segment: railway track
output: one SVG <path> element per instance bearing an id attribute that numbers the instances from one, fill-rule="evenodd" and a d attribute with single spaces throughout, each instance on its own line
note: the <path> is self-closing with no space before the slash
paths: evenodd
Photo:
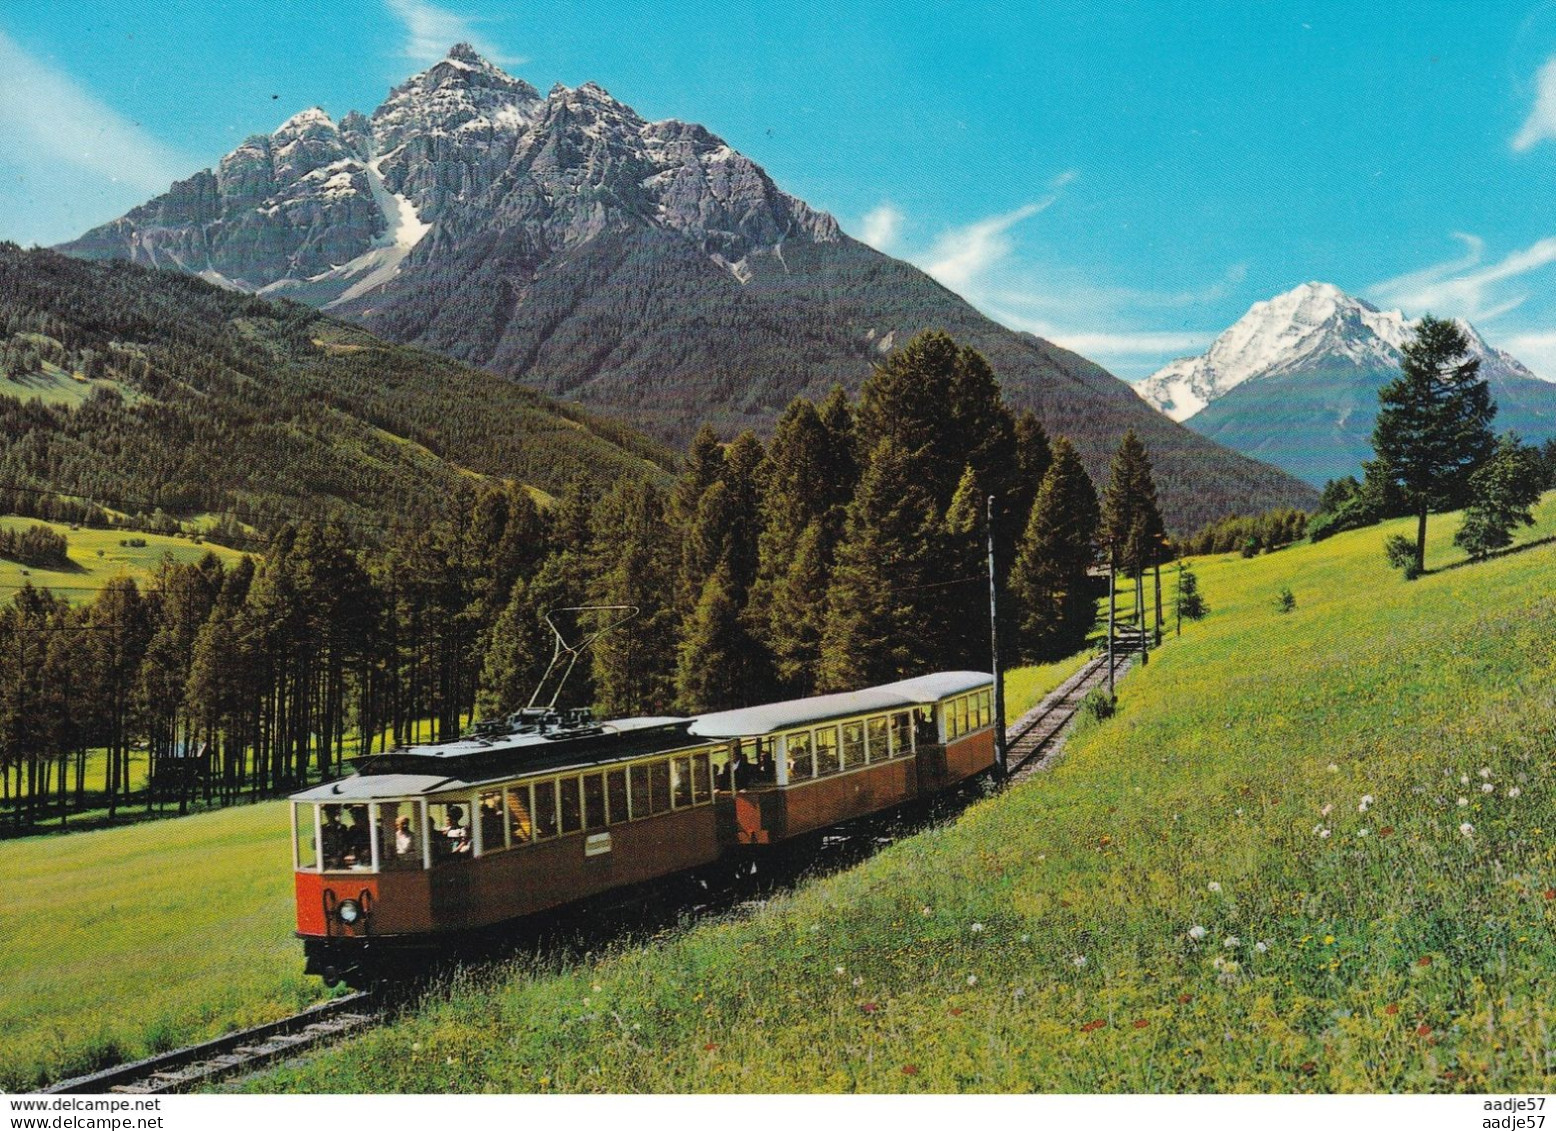
<path id="1" fill-rule="evenodd" d="M 249 1071 L 344 1035 L 375 1025 L 382 1015 L 382 1004 L 368 993 L 356 993 L 320 1004 L 278 1021 L 233 1033 L 213 1040 L 54 1084 L 41 1090 L 45 1094 L 162 1094 L 186 1091 L 228 1076 Z"/>
<path id="2" fill-rule="evenodd" d="M 1062 748 L 1062 737 L 1085 697 L 1094 688 L 1105 685 L 1108 677 L 1108 658 L 1105 654 L 1090 661 L 1013 724 L 1007 737 L 1008 780 L 1014 784 L 1046 768 Z M 1114 654 L 1114 681 L 1132 666 L 1136 653 Z"/>

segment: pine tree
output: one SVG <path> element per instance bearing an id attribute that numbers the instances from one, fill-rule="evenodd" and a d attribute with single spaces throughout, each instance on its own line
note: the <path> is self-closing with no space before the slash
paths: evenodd
<path id="1" fill-rule="evenodd" d="M 832 570 L 830 541 L 821 519 L 812 522 L 801 534 L 786 571 L 773 585 L 767 620 L 767 648 L 772 657 L 779 694 L 801 698 L 816 693 L 827 614 L 827 596 Z"/>
<path id="2" fill-rule="evenodd" d="M 1380 408 L 1372 436 L 1379 472 L 1402 492 L 1405 503 L 1418 520 L 1414 569 L 1419 574 L 1423 569 L 1427 517 L 1430 511 L 1452 509 L 1466 502 L 1471 474 L 1492 455 L 1497 443 L 1490 426 L 1496 410 L 1485 381 L 1479 377 L 1479 359 L 1469 355 L 1469 341 L 1456 324 L 1426 316 L 1418 324 L 1413 338 L 1404 345 L 1401 375 L 1379 391 Z"/>
<path id="3" fill-rule="evenodd" d="M 1540 498 L 1542 491 L 1541 458 L 1538 450 L 1521 444 L 1516 435 L 1510 433 L 1500 438 L 1491 457 L 1471 474 L 1469 485 L 1471 500 L 1453 541 L 1477 560 L 1512 543 L 1512 529 L 1518 525 L 1533 525 L 1535 520 L 1531 508 Z"/>
<path id="4" fill-rule="evenodd" d="M 1089 574 L 1100 523 L 1100 512 L 1095 488 L 1069 441 L 1062 437 L 1053 445 L 1052 461 L 1042 481 L 1018 550 L 1010 584 L 1019 612 L 1019 647 L 1023 658 L 1041 662 L 1067 656 L 1082 647 L 1096 620 L 1094 586 Z"/>
<path id="5" fill-rule="evenodd" d="M 1135 579 L 1158 558 L 1164 527 L 1158 506 L 1151 465 L 1145 449 L 1131 428 L 1123 438 L 1111 464 L 1109 481 L 1101 498 L 1101 520 L 1103 537 L 1114 567 Z"/>
<path id="6" fill-rule="evenodd" d="M 675 548 L 666 538 L 667 504 L 661 492 L 650 484 L 623 480 L 602 500 L 596 513 L 590 603 L 638 606 L 639 615 L 595 644 L 592 664 L 597 705 L 608 716 L 667 714 L 675 699 L 674 677 L 676 668 L 679 618 L 673 599 L 676 577 Z"/>
<path id="7" fill-rule="evenodd" d="M 728 561 L 720 563 L 705 583 L 696 608 L 679 645 L 675 687 L 682 711 L 695 714 L 745 705 L 752 701 L 750 684 L 746 676 L 750 663 L 751 641 L 741 626 L 739 606 L 732 596 L 733 570 Z"/>

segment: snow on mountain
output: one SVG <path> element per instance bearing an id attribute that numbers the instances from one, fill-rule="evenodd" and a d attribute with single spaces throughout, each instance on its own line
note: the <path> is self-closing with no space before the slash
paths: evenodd
<path id="1" fill-rule="evenodd" d="M 1255 303 L 1244 316 L 1220 336 L 1203 356 L 1176 360 L 1135 386 L 1137 394 L 1173 420 L 1183 422 L 1229 391 L 1247 381 L 1310 370 L 1374 372 L 1399 368 L 1402 346 L 1416 326 L 1399 311 L 1382 311 L 1328 283 L 1308 282 L 1269 300 Z M 1488 345 L 1469 322 L 1458 322 L 1469 339 L 1472 353 L 1482 359 L 1482 373 L 1534 378 L 1534 374 L 1509 355 Z"/>

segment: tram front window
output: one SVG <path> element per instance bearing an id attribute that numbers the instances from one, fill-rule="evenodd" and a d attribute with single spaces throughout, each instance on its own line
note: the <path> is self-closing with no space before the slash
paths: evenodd
<path id="1" fill-rule="evenodd" d="M 371 839 L 367 805 L 326 804 L 322 806 L 320 834 L 323 866 L 326 871 L 371 870 Z"/>
<path id="2" fill-rule="evenodd" d="M 379 821 L 380 866 L 382 870 L 401 870 L 420 869 L 424 862 L 423 838 L 420 823 L 419 805 L 414 801 L 384 802 L 378 805 Z"/>
<path id="3" fill-rule="evenodd" d="M 311 871 L 317 868 L 316 833 L 315 825 L 316 807 L 310 804 L 295 804 L 293 808 L 296 824 L 295 848 L 296 852 L 296 866 L 298 870 Z"/>

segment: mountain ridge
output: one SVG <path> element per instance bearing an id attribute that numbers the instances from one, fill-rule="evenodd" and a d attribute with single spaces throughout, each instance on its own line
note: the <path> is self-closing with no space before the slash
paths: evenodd
<path id="1" fill-rule="evenodd" d="M 855 393 L 876 362 L 923 329 L 941 329 L 990 357 L 1010 403 L 1036 412 L 1050 432 L 1070 435 L 1093 477 L 1102 478 L 1123 431 L 1136 428 L 1156 461 L 1170 524 L 1188 530 L 1230 511 L 1313 505 L 1312 491 L 1283 474 L 1236 456 L 1159 417 L 1107 371 L 1054 345 L 995 324 L 920 270 L 850 238 L 833 217 L 782 191 L 761 167 L 702 126 L 673 119 L 650 123 L 593 82 L 545 94 L 458 46 L 450 56 L 396 87 L 373 115 L 295 115 L 284 134 L 252 138 L 220 165 L 59 249 L 85 258 L 123 258 L 198 274 L 229 286 L 292 297 L 355 321 L 384 338 L 436 350 L 618 418 L 678 446 L 706 419 L 727 436 L 746 427 L 765 433 L 795 395 L 821 397 L 838 382 Z"/>

